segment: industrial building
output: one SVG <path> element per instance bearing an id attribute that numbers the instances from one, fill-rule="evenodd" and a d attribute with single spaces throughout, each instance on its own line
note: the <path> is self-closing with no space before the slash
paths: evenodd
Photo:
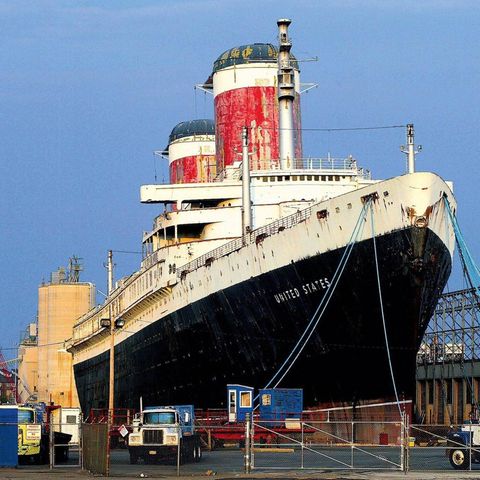
<path id="1" fill-rule="evenodd" d="M 82 268 L 75 256 L 70 262 L 70 266 L 68 271 L 62 268 L 51 274 L 50 282 L 41 284 L 39 288 L 38 315 L 37 331 L 35 335 L 29 335 L 20 342 L 19 353 L 19 392 L 23 401 L 31 399 L 41 402 L 51 402 L 67 407 L 75 407 L 79 405 L 72 365 L 72 355 L 65 350 L 65 341 L 71 337 L 74 322 L 79 317 L 92 308 L 95 303 L 95 289 L 94 284 L 79 282 L 79 274 Z M 35 328 L 31 326 L 33 334 Z"/>
<path id="2" fill-rule="evenodd" d="M 17 385 L 18 397 L 21 402 L 33 401 L 37 399 L 38 367 L 38 352 L 37 323 L 30 323 L 21 338 L 19 346 L 18 355 L 19 360 L 18 367 L 18 378 Z"/>
<path id="3" fill-rule="evenodd" d="M 470 419 L 478 418 L 478 404 L 480 397 L 480 331 L 479 327 L 480 305 L 477 291 L 473 288 L 445 294 L 441 297 L 423 340 L 417 356 L 416 393 L 416 422 L 428 424 L 458 424 Z"/>

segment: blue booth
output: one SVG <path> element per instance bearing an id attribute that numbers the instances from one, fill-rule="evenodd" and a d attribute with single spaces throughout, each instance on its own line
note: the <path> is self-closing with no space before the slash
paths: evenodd
<path id="1" fill-rule="evenodd" d="M 227 389 L 228 421 L 233 423 L 245 421 L 246 415 L 247 413 L 252 414 L 253 410 L 253 387 L 251 387 L 235 384 L 228 384 Z"/>
<path id="2" fill-rule="evenodd" d="M 0 467 L 18 467 L 18 408 L 14 405 L 0 405 Z"/>

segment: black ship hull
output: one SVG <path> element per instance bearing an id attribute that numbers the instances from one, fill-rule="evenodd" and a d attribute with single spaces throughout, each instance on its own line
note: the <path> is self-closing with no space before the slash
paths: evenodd
<path id="1" fill-rule="evenodd" d="M 115 407 L 137 407 L 142 395 L 144 405 L 193 403 L 197 407 L 212 407 L 225 405 L 227 383 L 237 383 L 263 388 L 284 361 L 310 321 L 338 266 L 344 249 L 338 249 L 292 263 L 207 296 L 147 326 L 115 347 Z M 394 392 L 387 354 L 378 288 L 373 243 L 371 239 L 355 244 L 349 260 L 325 312 L 306 347 L 280 386 L 304 388 L 304 405 L 312 405 L 322 402 L 351 402 L 393 397 Z M 416 354 L 425 330 L 451 270 L 451 257 L 448 249 L 438 236 L 427 228 L 408 228 L 376 238 L 384 313 L 394 376 L 399 395 L 410 400 L 414 396 Z M 76 383 L 82 409 L 86 414 L 92 408 L 105 408 L 108 402 L 109 351 L 74 365 Z"/>

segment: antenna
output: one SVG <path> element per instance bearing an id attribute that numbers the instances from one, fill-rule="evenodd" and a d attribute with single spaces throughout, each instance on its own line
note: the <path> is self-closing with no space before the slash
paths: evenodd
<path id="1" fill-rule="evenodd" d="M 83 271 L 83 264 L 79 261 L 83 260 L 75 255 L 72 255 L 69 260 L 69 268 L 67 281 L 70 283 L 78 283 L 80 279 L 80 272 Z"/>

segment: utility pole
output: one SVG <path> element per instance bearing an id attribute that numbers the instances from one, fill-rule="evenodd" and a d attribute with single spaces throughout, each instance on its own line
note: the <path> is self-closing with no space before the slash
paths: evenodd
<path id="1" fill-rule="evenodd" d="M 111 444 L 110 446 L 111 439 L 110 432 L 113 425 L 114 403 L 114 377 L 115 373 L 114 356 L 114 333 L 115 323 L 113 319 L 113 315 L 111 302 L 107 296 L 107 301 L 110 302 L 108 307 L 110 324 L 110 338 L 109 361 L 109 394 L 108 405 L 107 428 L 107 450 L 106 475 L 109 476 L 110 470 L 110 458 Z M 110 295 L 113 289 L 113 259 L 112 250 L 108 250 L 107 270 L 108 274 L 108 294 Z"/>

